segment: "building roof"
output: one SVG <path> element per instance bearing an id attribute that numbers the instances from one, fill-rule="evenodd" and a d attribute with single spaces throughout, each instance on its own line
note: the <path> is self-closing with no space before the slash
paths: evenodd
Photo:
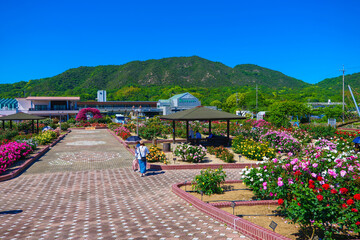
<path id="1" fill-rule="evenodd" d="M 80 97 L 47 97 L 49 96 L 42 97 L 30 96 L 25 99 L 27 100 L 48 100 L 53 101 L 51 100 L 65 101 L 67 100 L 80 101 Z"/>
<path id="2" fill-rule="evenodd" d="M 186 93 L 178 94 L 173 96 L 168 100 L 172 100 L 180 98 L 185 95 L 190 93 L 187 92 Z"/>
<path id="3" fill-rule="evenodd" d="M 39 120 L 47 118 L 45 117 L 44 117 L 28 114 L 22 112 L 18 112 L 18 113 L 13 114 L 1 117 L 0 116 L 0 120 Z"/>
<path id="4" fill-rule="evenodd" d="M 201 106 L 199 106 L 188 110 L 177 112 L 173 114 L 168 115 L 161 117 L 161 119 L 168 120 L 179 120 L 177 121 L 186 120 L 190 121 L 195 120 L 222 120 L 241 119 L 245 119 L 245 117 L 240 116 L 233 114 L 217 110 L 216 110 Z"/>

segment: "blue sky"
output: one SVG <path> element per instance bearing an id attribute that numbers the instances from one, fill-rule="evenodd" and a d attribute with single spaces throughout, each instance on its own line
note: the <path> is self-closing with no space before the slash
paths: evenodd
<path id="1" fill-rule="evenodd" d="M 238 64 L 253 64 L 279 71 L 289 76 L 314 84 L 324 79 L 341 75 L 340 69 L 345 65 L 346 74 L 360 72 L 360 1 L 355 0 L 283 1 L 269 0 L 208 1 L 136 1 L 83 0 L 63 1 L 21 1 L 1 0 L 0 8 L 0 83 L 9 83 L 54 76 L 70 68 L 113 64 L 118 65 L 137 60 L 159 59 L 167 57 L 195 55 L 233 67 Z"/>

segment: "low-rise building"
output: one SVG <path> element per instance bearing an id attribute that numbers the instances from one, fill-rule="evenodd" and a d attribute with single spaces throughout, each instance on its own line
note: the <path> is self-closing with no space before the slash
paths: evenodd
<path id="1" fill-rule="evenodd" d="M 166 100 L 159 100 L 157 104 L 157 107 L 162 110 L 162 114 L 165 115 L 193 108 L 199 106 L 201 106 L 201 102 L 195 97 L 192 94 L 188 93 L 184 93 L 182 94 L 178 94 Z"/>

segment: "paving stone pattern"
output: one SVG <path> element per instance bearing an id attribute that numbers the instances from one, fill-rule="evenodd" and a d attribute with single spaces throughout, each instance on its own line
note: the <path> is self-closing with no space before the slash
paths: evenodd
<path id="1" fill-rule="evenodd" d="M 132 157 L 110 134 L 102 130 L 97 130 L 87 134 L 76 130 L 70 134 L 30 168 L 26 173 L 17 178 L 0 183 L 0 211 L 21 210 L 22 212 L 15 214 L 0 214 L 0 239 L 248 239 L 232 229 L 204 214 L 181 199 L 171 192 L 171 184 L 191 180 L 200 170 L 154 171 L 150 171 L 146 177 L 142 178 L 130 168 Z M 67 144 L 78 141 L 106 141 L 104 145 L 75 147 Z M 239 175 L 238 170 L 226 170 L 229 179 L 238 179 Z M 73 162 L 67 165 L 51 165 L 54 160 Z M 99 152 L 103 153 L 104 161 L 98 160 Z M 80 157 L 82 152 L 96 155 Z"/>

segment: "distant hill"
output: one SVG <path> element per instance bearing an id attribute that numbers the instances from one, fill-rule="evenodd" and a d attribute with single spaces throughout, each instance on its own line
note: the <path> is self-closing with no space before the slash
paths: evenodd
<path id="1" fill-rule="evenodd" d="M 338 77 L 325 79 L 322 81 L 316 84 L 315 85 L 325 90 L 329 90 L 342 91 L 343 81 L 342 75 Z M 349 85 L 354 89 L 359 89 L 360 91 L 360 73 L 356 73 L 349 75 L 345 75 L 345 90 L 348 90 L 348 85 Z"/>
<path id="2" fill-rule="evenodd" d="M 167 86 L 196 87 L 215 88 L 220 87 L 249 86 L 253 87 L 256 84 L 275 90 L 283 88 L 300 89 L 311 85 L 300 80 L 285 75 L 280 72 L 250 64 L 246 64 L 238 65 L 233 68 L 227 66 L 219 62 L 215 62 L 195 56 L 191 57 L 174 57 L 157 60 L 137 61 L 130 62 L 123 65 L 111 65 L 91 67 L 81 67 L 68 70 L 56 76 L 27 82 L 22 82 L 11 84 L 0 84 L 0 96 L 7 97 L 18 97 L 25 90 L 27 95 L 68 95 L 72 93 L 81 91 L 86 92 L 102 89 L 108 90 L 113 89 L 119 89 L 125 86 L 136 86 L 140 87 L 149 86 Z"/>

